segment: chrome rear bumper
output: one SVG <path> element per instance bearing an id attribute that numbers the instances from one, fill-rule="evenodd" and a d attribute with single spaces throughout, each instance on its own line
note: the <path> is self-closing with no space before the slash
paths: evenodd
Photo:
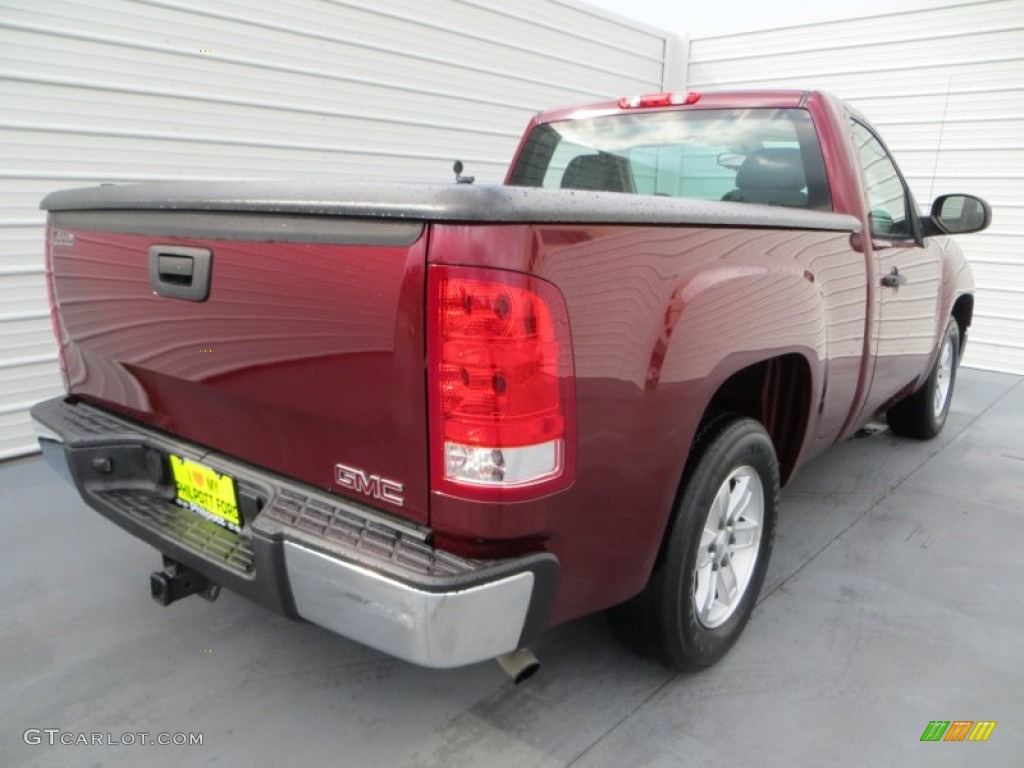
<path id="1" fill-rule="evenodd" d="M 219 584 L 293 618 L 301 618 L 396 657 L 427 667 L 455 667 L 489 659 L 530 645 L 543 628 L 557 583 L 558 563 L 552 554 L 538 553 L 499 561 L 462 558 L 430 546 L 430 531 L 166 435 L 90 405 L 58 398 L 38 405 L 31 411 L 45 459 L 75 485 L 88 505 L 168 556 Z M 233 533 L 175 505 L 166 459 L 170 452 L 189 457 L 235 477 L 244 522 L 242 534 Z"/>
<path id="2" fill-rule="evenodd" d="M 521 637 L 532 599 L 535 580 L 532 571 L 520 572 L 463 589 L 433 592 L 393 580 L 384 575 L 315 551 L 287 540 L 284 544 L 285 564 L 297 612 L 305 619 L 369 646 L 414 663 L 429 667 L 454 667 L 489 659 L 522 647 Z"/>

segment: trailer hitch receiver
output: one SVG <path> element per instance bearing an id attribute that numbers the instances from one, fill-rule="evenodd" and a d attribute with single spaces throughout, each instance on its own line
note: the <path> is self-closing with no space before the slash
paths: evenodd
<path id="1" fill-rule="evenodd" d="M 203 575 L 169 558 L 164 557 L 164 570 L 150 573 L 150 585 L 152 598 L 160 605 L 167 606 L 180 599 L 194 594 L 198 594 L 208 600 L 212 601 L 216 599 L 220 591 L 220 586 L 211 582 Z"/>

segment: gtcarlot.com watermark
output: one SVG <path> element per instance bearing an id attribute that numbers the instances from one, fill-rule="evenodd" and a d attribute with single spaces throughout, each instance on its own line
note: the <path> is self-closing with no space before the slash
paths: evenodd
<path id="1" fill-rule="evenodd" d="M 23 740 L 27 745 L 102 746 L 193 746 L 203 744 L 203 733 L 127 732 L 116 734 L 109 732 L 75 732 L 52 728 L 29 728 L 23 732 Z"/>

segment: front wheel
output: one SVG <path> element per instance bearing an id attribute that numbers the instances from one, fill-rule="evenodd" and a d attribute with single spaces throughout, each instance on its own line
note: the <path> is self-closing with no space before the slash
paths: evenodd
<path id="1" fill-rule="evenodd" d="M 919 439 L 931 439 L 938 435 L 945 424 L 953 394 L 960 354 L 960 337 L 958 323 L 952 318 L 947 325 L 935 364 L 923 386 L 916 392 L 895 405 L 887 411 L 887 420 L 892 431 L 899 435 Z"/>
<path id="2" fill-rule="evenodd" d="M 656 656 L 675 669 L 692 670 L 709 666 L 723 657 L 737 639 L 748 621 L 765 576 L 775 531 L 779 490 L 778 464 L 771 439 L 760 424 L 750 418 L 723 415 L 705 425 L 695 444 L 684 487 L 661 555 L 644 593 L 610 613 L 613 631 L 629 646 Z"/>

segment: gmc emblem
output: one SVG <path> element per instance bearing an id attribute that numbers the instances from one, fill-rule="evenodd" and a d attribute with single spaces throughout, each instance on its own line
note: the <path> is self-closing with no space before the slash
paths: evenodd
<path id="1" fill-rule="evenodd" d="M 337 484 L 342 487 L 400 507 L 403 506 L 404 484 L 372 474 L 367 474 L 364 470 L 338 463 L 335 467 L 335 479 Z"/>

